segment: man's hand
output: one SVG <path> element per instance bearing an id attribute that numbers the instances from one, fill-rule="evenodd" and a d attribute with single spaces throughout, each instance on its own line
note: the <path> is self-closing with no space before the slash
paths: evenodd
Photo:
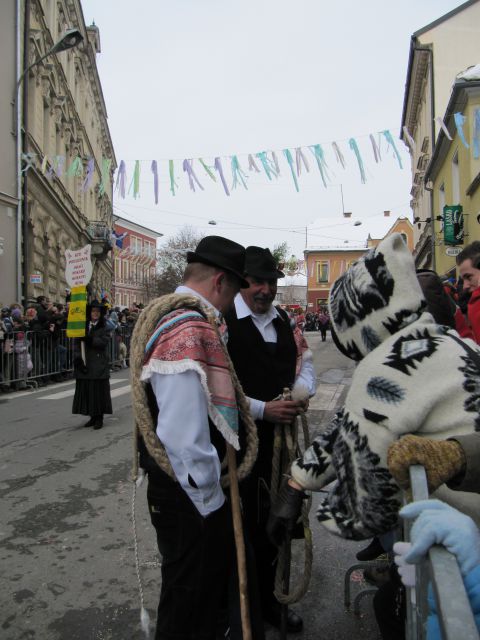
<path id="1" fill-rule="evenodd" d="M 275 545 L 280 546 L 284 539 L 287 532 L 292 532 L 301 513 L 303 501 L 307 496 L 300 487 L 300 489 L 295 488 L 301 486 L 296 483 L 289 481 L 284 481 L 281 487 L 278 495 L 270 510 L 268 521 L 266 527 L 266 531 L 269 538 Z"/>
<path id="2" fill-rule="evenodd" d="M 263 419 L 269 422 L 285 424 L 290 424 L 299 413 L 302 408 L 303 401 L 279 400 L 265 402 L 265 406 L 263 415 Z"/>
<path id="3" fill-rule="evenodd" d="M 430 493 L 464 470 L 466 461 L 464 451 L 456 441 L 437 441 L 408 434 L 391 445 L 388 450 L 387 462 L 390 472 L 400 487 L 409 488 L 409 467 L 416 464 L 422 465 L 425 467 Z"/>

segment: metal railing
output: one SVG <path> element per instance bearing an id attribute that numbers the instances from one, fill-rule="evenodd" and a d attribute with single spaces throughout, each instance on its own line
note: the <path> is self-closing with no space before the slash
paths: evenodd
<path id="1" fill-rule="evenodd" d="M 407 640 L 425 640 L 428 614 L 427 592 L 429 579 L 431 581 L 436 602 L 438 616 L 443 640 L 478 640 L 479 636 L 470 604 L 456 558 L 442 546 L 434 545 L 429 549 L 428 559 L 416 568 L 416 583 L 415 588 L 407 589 L 407 613 L 406 636 Z M 422 466 L 416 465 L 410 467 L 410 481 L 413 501 L 429 499 L 427 480 L 425 470 Z M 408 541 L 411 527 L 407 524 L 405 528 L 405 539 Z"/>
<path id="2" fill-rule="evenodd" d="M 41 386 L 49 382 L 58 382 L 67 377 L 73 372 L 74 349 L 74 339 L 66 337 L 66 330 L 62 329 L 59 335 L 48 335 L 46 331 L 14 331 L 5 333 L 4 338 L 0 343 L 0 385 L 5 390 L 10 389 L 14 390 Z M 131 327 L 120 327 L 110 332 L 110 340 L 107 348 L 111 369 L 120 368 L 127 366 L 130 352 Z"/>

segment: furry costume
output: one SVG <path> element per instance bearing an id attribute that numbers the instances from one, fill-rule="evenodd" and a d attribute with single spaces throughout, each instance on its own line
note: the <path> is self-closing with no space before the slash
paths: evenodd
<path id="1" fill-rule="evenodd" d="M 416 277 L 412 257 L 399 234 L 392 234 L 355 263 L 333 285 L 329 300 L 330 316 L 337 346 L 348 356 L 359 361 L 344 405 L 324 432 L 292 467 L 292 477 L 306 489 L 318 490 L 335 479 L 327 498 L 320 505 L 316 516 L 331 531 L 347 538 L 360 539 L 391 530 L 396 524 L 402 496 L 387 467 L 387 449 L 393 441 L 409 432 L 439 440 L 480 430 L 480 373 L 463 348 L 447 335 L 449 328 L 435 324 L 432 316 L 424 311 L 425 301 Z"/>
<path id="2" fill-rule="evenodd" d="M 174 479 L 174 473 L 165 450 L 156 433 L 156 427 L 149 409 L 144 380 L 148 380 L 149 374 L 153 371 L 164 373 L 177 373 L 190 369 L 197 371 L 208 399 L 209 417 L 225 438 L 234 445 L 237 435 L 231 430 L 225 416 L 231 421 L 231 411 L 237 409 L 232 404 L 238 405 L 238 409 L 246 426 L 246 449 L 245 456 L 238 469 L 239 480 L 248 474 L 255 460 L 258 444 L 255 424 L 249 413 L 248 405 L 220 335 L 215 316 L 203 306 L 197 297 L 179 294 L 172 294 L 153 300 L 141 314 L 136 324 L 131 343 L 132 385 L 133 406 L 136 422 L 134 437 L 136 447 L 137 435 L 141 436 L 150 455 L 164 472 Z M 178 352 L 180 341 L 168 340 L 162 343 L 169 320 L 188 340 L 183 353 Z M 133 476 L 138 477 L 138 456 L 135 451 Z M 183 314 L 190 315 L 182 320 L 180 324 L 173 322 Z M 209 394 L 215 389 L 223 392 L 212 398 Z M 221 385 L 215 381 L 220 371 L 221 364 Z M 228 368 L 229 387 L 226 381 L 225 368 Z M 226 475 L 222 480 L 222 485 L 226 486 L 228 479 Z M 227 400 L 217 396 L 226 393 Z M 234 396 L 229 394 L 233 383 Z"/>

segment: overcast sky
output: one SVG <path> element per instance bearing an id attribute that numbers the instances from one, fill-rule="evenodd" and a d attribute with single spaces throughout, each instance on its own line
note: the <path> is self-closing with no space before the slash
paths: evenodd
<path id="1" fill-rule="evenodd" d="M 114 197 L 114 213 L 171 236 L 187 223 L 204 233 L 224 235 L 241 243 L 271 247 L 286 240 L 292 253 L 302 256 L 307 232 L 308 247 L 356 245 L 370 235 L 381 238 L 398 216 L 410 217 L 410 160 L 404 145 L 398 140 L 411 34 L 461 4 L 458 0 L 404 0 L 397 2 L 378 0 L 325 2 L 317 0 L 141 0 L 82 0 L 85 22 L 99 26 L 102 50 L 97 59 L 117 161 L 125 160 L 130 183 L 135 160 L 141 160 L 140 196 Z M 232 182 L 229 157 L 236 153 L 248 176 L 248 192 L 240 186 L 227 197 L 218 178 L 214 184 L 196 160 L 193 167 L 205 191 L 191 192 L 181 164 L 184 158 L 202 158 L 211 166 L 215 157 L 220 156 L 229 189 Z M 247 153 L 277 150 L 281 167 L 280 179 L 269 181 L 264 173 L 248 172 Z M 310 165 L 310 173 L 302 172 L 297 193 L 281 149 L 302 146 Z M 403 171 L 383 140 L 382 161 L 376 165 L 368 135 L 390 129 L 403 161 Z M 330 179 L 325 189 L 313 156 L 306 146 L 319 143 L 324 148 Z M 357 142 L 366 171 L 367 183 L 362 185 L 357 162 L 347 142 L 352 136 Z M 159 203 L 155 206 L 150 161 L 157 159 L 160 177 Z M 168 160 L 174 158 L 178 190 L 174 197 L 169 191 Z M 336 161 L 331 142 L 338 142 L 347 163 L 346 170 Z M 353 212 L 350 221 L 342 216 L 342 189 L 345 211 Z M 389 219 L 383 217 L 384 209 L 393 212 Z"/>

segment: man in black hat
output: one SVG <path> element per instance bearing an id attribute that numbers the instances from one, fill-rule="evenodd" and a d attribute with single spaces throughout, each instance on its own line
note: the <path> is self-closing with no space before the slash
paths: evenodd
<path id="1" fill-rule="evenodd" d="M 254 549 L 264 619 L 276 626 L 280 625 L 280 607 L 273 594 L 278 549 L 268 540 L 265 530 L 270 505 L 269 493 L 272 470 L 274 424 L 290 424 L 301 409 L 307 408 L 308 398 L 316 392 L 316 381 L 311 354 L 301 333 L 296 329 L 292 329 L 287 312 L 272 305 L 277 292 L 277 280 L 284 277 L 269 249 L 253 246 L 246 248 L 245 276 L 250 286 L 236 295 L 234 308 L 226 317 L 229 335 L 228 349 L 237 374 L 250 403 L 250 409 L 258 427 L 259 447 L 257 461 L 250 475 L 242 484 L 241 489 L 246 529 Z M 303 401 L 275 400 L 285 388 L 304 387 Z M 292 632 L 302 630 L 302 619 L 289 610 L 287 629 Z"/>
<path id="2" fill-rule="evenodd" d="M 222 317 L 228 310 L 241 287 L 249 287 L 243 276 L 245 250 L 240 244 L 218 236 L 202 238 L 195 251 L 188 252 L 183 285 L 177 288 L 174 295 L 164 296 L 152 302 L 142 313 L 133 334 L 131 359 L 134 407 L 141 465 L 148 475 L 147 500 L 162 559 L 162 581 L 155 640 L 207 640 L 215 637 L 221 602 L 226 593 L 232 566 L 234 541 L 230 508 L 220 484 L 221 466 L 226 442 L 238 447 L 238 417 L 234 387 L 228 361 L 221 343 L 225 327 Z M 144 392 L 150 409 L 145 417 Z"/>

